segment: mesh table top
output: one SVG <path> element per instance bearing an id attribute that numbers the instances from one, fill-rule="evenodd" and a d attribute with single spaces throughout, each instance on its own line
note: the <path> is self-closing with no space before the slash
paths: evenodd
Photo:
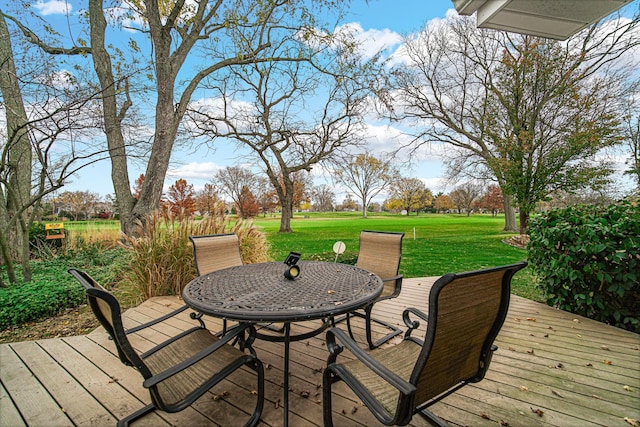
<path id="1" fill-rule="evenodd" d="M 301 261 L 297 264 L 300 268 L 300 276 L 294 280 L 289 280 L 284 277 L 284 273 L 288 266 L 280 262 L 249 264 L 220 270 L 200 276 L 190 282 L 184 289 L 183 296 L 185 303 L 195 310 L 209 315 L 242 321 L 261 322 L 291 322 L 329 317 L 352 311 L 367 304 L 380 294 L 383 288 L 383 284 L 380 278 L 374 274 L 352 265 L 324 262 Z"/>

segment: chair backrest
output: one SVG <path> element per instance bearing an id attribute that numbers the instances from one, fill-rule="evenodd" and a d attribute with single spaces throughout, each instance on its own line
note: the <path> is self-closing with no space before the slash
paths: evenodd
<path id="1" fill-rule="evenodd" d="M 81 283 L 85 289 L 89 306 L 96 317 L 115 343 L 119 358 L 126 366 L 134 366 L 146 379 L 152 375 L 150 371 L 136 352 L 131 345 L 128 339 L 122 322 L 120 305 L 117 299 L 85 272 L 75 269 L 68 269 L 69 273 Z"/>
<path id="2" fill-rule="evenodd" d="M 395 281 L 384 281 L 398 275 L 399 268 L 402 254 L 402 240 L 405 234 L 401 232 L 390 232 L 363 230 L 360 235 L 360 246 L 356 266 L 372 272 L 379 276 L 384 282 L 385 289 L 383 291 L 382 295 L 392 293 L 394 289 L 386 289 L 390 287 L 395 287 Z"/>
<path id="3" fill-rule="evenodd" d="M 225 268 L 242 265 L 243 263 L 240 252 L 240 244 L 238 236 L 234 233 L 221 234 L 194 236 L 189 236 L 194 248 L 194 258 L 198 275 L 202 275 Z"/>
<path id="4" fill-rule="evenodd" d="M 426 335 L 418 361 L 415 366 L 410 380 L 417 388 L 415 404 L 419 405 L 462 383 L 477 382 L 483 378 L 490 362 L 493 342 L 505 320 L 509 303 L 511 279 L 515 273 L 526 266 L 526 261 L 510 265 L 457 274 L 450 273 L 441 277 L 434 283 L 429 296 L 428 318 Z"/>

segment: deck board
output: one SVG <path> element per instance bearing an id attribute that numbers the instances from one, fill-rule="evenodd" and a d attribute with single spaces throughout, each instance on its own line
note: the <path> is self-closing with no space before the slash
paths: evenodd
<path id="1" fill-rule="evenodd" d="M 484 381 L 464 388 L 431 407 L 432 411 L 454 425 L 491 426 L 502 423 L 511 426 L 630 426 L 624 419 L 640 420 L 640 336 L 540 304 L 513 296 L 505 324 L 495 342 L 499 347 Z M 20 426 L 113 425 L 117 419 L 143 406 L 150 399 L 138 373 L 121 363 L 110 340 L 101 327 L 87 335 L 0 345 L 0 426 Z M 243 424 L 254 409 L 255 374 L 244 368 L 220 384 L 190 407 L 177 414 L 153 413 L 136 422 L 135 426 L 203 425 L 226 426 Z M 289 420 L 292 426 L 322 426 L 321 373 L 327 354 L 322 335 L 291 344 Z M 282 426 L 282 344 L 257 340 L 254 346 L 266 368 L 265 405 L 260 426 Z M 429 290 L 434 278 L 405 279 L 400 297 L 377 305 L 373 315 L 401 325 L 400 313 L 405 306 L 416 306 L 426 311 Z M 343 383 L 334 385 L 334 422 L 336 426 L 376 426 L 380 424 Z M 135 346 L 143 350 L 194 324 L 188 311 L 131 339 Z M 125 325 L 129 327 L 148 321 L 181 306 L 182 302 L 176 297 L 157 297 L 125 313 Z M 363 321 L 356 318 L 354 328 L 358 340 L 364 341 Z M 211 330 L 222 329 L 221 319 L 204 317 Z M 293 325 L 297 331 L 309 330 L 313 325 L 309 322 Z M 411 426 L 428 426 L 421 417 L 415 416 Z"/>

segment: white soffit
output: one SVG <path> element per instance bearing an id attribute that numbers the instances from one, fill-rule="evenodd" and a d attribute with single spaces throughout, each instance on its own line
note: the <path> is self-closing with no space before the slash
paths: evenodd
<path id="1" fill-rule="evenodd" d="M 632 0 L 452 0 L 457 11 L 463 15 L 470 15 L 477 11 L 478 27 L 521 33 L 561 40 L 564 40 L 582 29 L 615 11 L 625 5 L 631 3 Z"/>

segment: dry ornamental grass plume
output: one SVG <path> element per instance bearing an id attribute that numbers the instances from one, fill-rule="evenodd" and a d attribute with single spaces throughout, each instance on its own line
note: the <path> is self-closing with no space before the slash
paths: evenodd
<path id="1" fill-rule="evenodd" d="M 235 232 L 239 237 L 241 255 L 244 263 L 252 263 L 268 261 L 269 246 L 265 235 L 253 225 L 251 221 L 241 220 L 233 221 L 221 212 L 214 215 L 210 215 L 198 220 L 182 217 L 175 217 L 170 214 L 155 213 L 149 216 L 142 227 L 139 237 L 125 237 L 125 243 L 133 255 L 131 264 L 123 279 L 123 284 L 137 300 L 142 301 L 154 296 L 169 295 L 181 295 L 184 286 L 197 275 L 193 255 L 193 247 L 189 240 L 189 236 Z"/>

